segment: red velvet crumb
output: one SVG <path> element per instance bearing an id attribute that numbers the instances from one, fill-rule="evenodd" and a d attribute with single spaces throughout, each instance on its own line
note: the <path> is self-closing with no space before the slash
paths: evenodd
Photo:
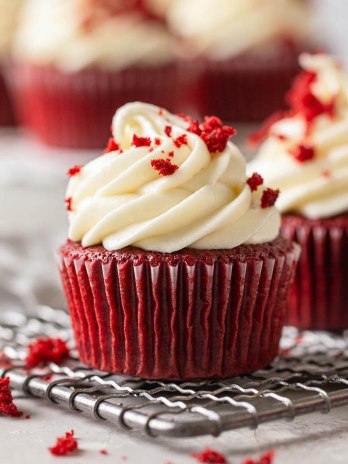
<path id="1" fill-rule="evenodd" d="M 72 205 L 72 201 L 73 201 L 72 197 L 69 197 L 64 200 L 64 201 L 66 204 L 66 208 L 68 212 L 72 212 L 73 210 Z"/>
<path id="2" fill-rule="evenodd" d="M 23 412 L 19 410 L 13 401 L 13 397 L 9 386 L 10 380 L 8 376 L 4 378 L 0 378 L 0 414 L 3 414 L 7 416 L 14 417 L 19 417 L 23 415 Z"/>
<path id="3" fill-rule="evenodd" d="M 323 170 L 325 171 L 322 171 L 321 175 L 326 178 L 330 178 L 332 174 L 331 171 L 327 170 Z"/>
<path id="4" fill-rule="evenodd" d="M 138 137 L 135 133 L 133 136 L 132 145 L 134 145 L 136 147 L 146 147 L 151 145 L 151 138 L 147 137 Z"/>
<path id="5" fill-rule="evenodd" d="M 165 159 L 159 158 L 161 159 L 155 159 L 151 161 L 151 166 L 160 173 L 159 174 L 159 175 L 166 176 L 171 175 L 178 170 L 178 166 L 172 163 L 171 159 Z"/>
<path id="6" fill-rule="evenodd" d="M 49 338 L 45 339 L 39 338 L 37 340 L 29 344 L 28 349 L 28 354 L 25 361 L 29 367 L 34 367 L 47 362 L 53 362 L 57 364 L 61 364 L 69 355 L 69 350 L 66 344 L 66 342 L 59 338 Z"/>
<path id="7" fill-rule="evenodd" d="M 315 155 L 315 151 L 313 146 L 306 144 L 301 144 L 291 151 L 291 153 L 297 161 L 301 163 L 309 161 L 313 159 Z"/>
<path id="8" fill-rule="evenodd" d="M 274 450 L 270 450 L 263 454 L 259 459 L 255 460 L 250 458 L 244 461 L 243 464 L 272 464 L 275 454 Z"/>
<path id="9" fill-rule="evenodd" d="M 110 152 L 119 150 L 119 146 L 112 136 L 110 139 L 109 137 L 108 143 L 104 151 L 104 154 L 106 154 Z"/>
<path id="10" fill-rule="evenodd" d="M 187 145 L 187 135 L 185 134 L 183 134 L 177 137 L 177 138 L 173 140 L 174 145 L 179 148 L 183 145 Z"/>
<path id="11" fill-rule="evenodd" d="M 162 143 L 160 138 L 155 138 L 154 141 L 155 141 L 155 145 L 158 146 L 162 144 L 160 143 Z"/>
<path id="12" fill-rule="evenodd" d="M 76 165 L 74 166 L 68 170 L 67 175 L 70 177 L 72 177 L 80 173 L 80 172 L 82 168 L 82 166 L 78 165 Z"/>
<path id="13" fill-rule="evenodd" d="M 167 125 L 165 128 L 165 134 L 169 137 L 171 137 L 172 131 L 172 126 Z"/>
<path id="14" fill-rule="evenodd" d="M 314 119 L 323 114 L 328 114 L 329 116 L 333 116 L 335 108 L 335 100 L 332 101 L 327 104 L 323 104 L 311 91 L 311 86 L 315 81 L 317 77 L 317 74 L 309 71 L 304 71 L 295 78 L 293 85 L 285 98 L 294 112 L 303 115 L 309 126 L 313 121 Z"/>
<path id="15" fill-rule="evenodd" d="M 66 432 L 65 437 L 58 437 L 55 446 L 49 448 L 49 452 L 50 451 L 52 455 L 59 456 L 64 456 L 73 451 L 75 451 L 78 447 L 78 443 L 75 437 L 74 436 L 74 432 L 72 429 L 70 432 Z"/>
<path id="16" fill-rule="evenodd" d="M 280 193 L 279 189 L 273 190 L 275 189 L 268 188 L 264 190 L 264 191 L 261 198 L 261 207 L 263 208 L 273 207 L 278 198 Z"/>
<path id="17" fill-rule="evenodd" d="M 31 418 L 31 416 L 30 415 L 26 415 L 25 418 L 26 420 L 27 418 L 27 420 Z"/>
<path id="18" fill-rule="evenodd" d="M 256 191 L 260 185 L 261 186 L 264 182 L 264 180 L 261 175 L 257 173 L 253 173 L 251 177 L 248 180 L 247 178 L 247 183 L 252 191 Z"/>
<path id="19" fill-rule="evenodd" d="M 199 135 L 206 144 L 210 153 L 215 153 L 224 151 L 227 145 L 229 139 L 236 133 L 235 129 L 229 126 L 223 125 L 221 119 L 215 116 L 206 116 L 203 123 L 199 125 L 198 121 L 192 121 L 189 126 L 187 130 L 196 134 Z"/>
<path id="20" fill-rule="evenodd" d="M 12 360 L 4 353 L 2 352 L 0 352 L 0 367 L 3 367 L 1 368 L 6 369 L 13 366 Z"/>
<path id="21" fill-rule="evenodd" d="M 104 449 L 102 449 L 101 451 L 100 449 L 100 454 L 103 455 L 108 455 L 108 451 Z"/>
<path id="22" fill-rule="evenodd" d="M 227 464 L 227 462 L 226 457 L 217 451 L 214 450 L 210 448 L 206 448 L 203 452 L 199 453 L 195 453 L 191 456 L 199 461 L 199 462 L 211 464 Z"/>

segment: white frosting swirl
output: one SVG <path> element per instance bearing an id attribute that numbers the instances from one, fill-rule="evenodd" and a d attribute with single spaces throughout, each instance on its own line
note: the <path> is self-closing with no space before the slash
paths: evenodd
<path id="1" fill-rule="evenodd" d="M 0 58 L 6 57 L 9 53 L 11 45 L 17 24 L 19 12 L 21 7 L 23 3 L 23 0 L 0 0 Z"/>
<path id="2" fill-rule="evenodd" d="M 322 114 L 315 118 L 309 128 L 309 133 L 305 117 L 301 113 L 286 117 L 272 125 L 269 136 L 260 149 L 256 159 L 248 165 L 250 172 L 257 170 L 269 185 L 279 187 L 282 193 L 276 206 L 283 212 L 295 212 L 310 218 L 321 218 L 334 216 L 338 214 L 348 212 L 348 79 L 343 69 L 334 59 L 326 55 L 320 54 L 311 56 L 306 54 L 301 56 L 301 65 L 305 70 L 316 73 L 316 78 L 310 86 L 311 91 L 321 103 L 326 104 L 333 102 L 333 115 Z M 314 151 L 314 157 L 308 161 L 300 162 L 292 155 L 293 151 L 301 144 L 312 147 Z"/>
<path id="3" fill-rule="evenodd" d="M 86 17 L 83 0 L 29 0 L 23 12 L 21 24 L 14 46 L 13 52 L 16 59 L 30 62 L 37 65 L 53 65 L 65 71 L 77 71 L 92 66 L 96 66 L 109 69 L 122 69 L 133 65 L 140 66 L 156 66 L 168 63 L 173 60 L 173 46 L 171 37 L 165 27 L 157 21 L 145 19 L 141 13 L 135 11 L 117 15 L 103 17 L 101 21 L 96 21 L 92 28 L 85 29 L 84 24 Z"/>
<path id="4" fill-rule="evenodd" d="M 303 40 L 308 33 L 309 25 L 307 5 L 301 0 L 182 0 L 177 0 L 173 5 L 169 15 L 169 23 L 179 36 L 189 41 L 194 51 L 198 54 L 202 54 L 213 59 L 226 59 L 254 49 L 264 51 L 265 47 L 270 43 L 274 44 L 279 38 L 289 37 L 295 40 Z"/>
<path id="5" fill-rule="evenodd" d="M 260 208 L 260 198 L 263 192 L 262 186 L 253 193 L 246 182 L 245 161 L 236 146 L 229 142 L 223 152 L 210 154 L 206 144 L 198 135 L 187 131 L 188 123 L 182 118 L 152 105 L 141 103 L 130 103 L 118 110 L 113 121 L 113 134 L 123 152 L 116 151 L 104 155 L 87 164 L 69 183 L 67 197 L 72 198 L 73 211 L 70 215 L 69 239 L 82 242 L 83 246 L 90 246 L 102 243 L 107 250 L 115 250 L 131 245 L 145 249 L 163 252 L 173 252 L 186 247 L 201 249 L 233 248 L 241 244 L 262 243 L 275 239 L 279 231 L 280 216 L 275 207 Z M 164 159 L 172 152 L 171 162 L 179 167 L 173 175 L 162 176 L 151 166 L 151 160 Z M 159 145 L 137 147 L 130 145 L 134 136 L 157 138 Z M 187 138 L 187 144 L 177 147 L 174 139 L 185 134 Z M 166 135 L 166 125 L 172 126 L 171 136 Z"/>

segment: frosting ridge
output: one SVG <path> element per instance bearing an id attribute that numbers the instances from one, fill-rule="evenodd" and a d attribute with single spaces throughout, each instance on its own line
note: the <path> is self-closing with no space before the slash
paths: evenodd
<path id="1" fill-rule="evenodd" d="M 227 140 L 235 132 L 216 118 L 208 118 L 201 124 L 186 117 L 174 115 L 154 105 L 136 102 L 125 105 L 116 112 L 112 125 L 115 150 L 105 154 L 84 166 L 72 177 L 67 190 L 67 198 L 71 198 L 71 205 L 69 239 L 82 242 L 83 247 L 102 243 L 107 250 L 114 250 L 130 246 L 162 252 L 173 252 L 187 247 L 201 249 L 233 248 L 241 244 L 262 243 L 271 241 L 278 236 L 280 219 L 273 200 L 261 207 L 261 202 L 266 198 L 265 189 L 261 184 L 252 188 L 247 181 L 244 158 L 235 145 Z M 177 169 L 162 172 L 156 168 L 155 160 L 164 160 Z M 211 152 L 208 147 L 217 147 L 222 150 Z"/>

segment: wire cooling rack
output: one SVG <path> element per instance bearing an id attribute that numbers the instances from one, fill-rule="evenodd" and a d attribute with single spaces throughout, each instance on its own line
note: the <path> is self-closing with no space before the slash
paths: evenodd
<path id="1" fill-rule="evenodd" d="M 28 317 L 18 313 L 0 313 L 0 352 L 10 360 L 10 367 L 0 368 L 0 375 L 10 377 L 12 387 L 28 395 L 45 399 L 52 403 L 70 408 L 73 412 L 80 412 L 94 416 L 98 420 L 106 420 L 119 424 L 126 429 L 141 430 L 151 436 L 184 437 L 212 434 L 216 436 L 225 431 L 245 427 L 256 428 L 259 424 L 280 419 L 293 419 L 297 416 L 317 411 L 328 413 L 331 409 L 348 403 L 348 339 L 345 334 L 339 336 L 321 332 L 299 332 L 292 328 L 285 329 L 282 341 L 282 355 L 268 368 L 249 375 L 221 381 L 173 382 L 151 381 L 103 373 L 89 368 L 79 362 L 74 351 L 68 315 L 64 312 L 46 307 L 39 307 L 35 315 Z M 71 346 L 73 355 L 63 366 L 51 364 L 41 369 L 29 370 L 23 363 L 28 343 L 37 337 L 44 336 L 65 338 Z"/>

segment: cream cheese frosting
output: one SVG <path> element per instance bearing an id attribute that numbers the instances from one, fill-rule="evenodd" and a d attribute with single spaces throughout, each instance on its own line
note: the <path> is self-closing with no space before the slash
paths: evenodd
<path id="1" fill-rule="evenodd" d="M 125 105 L 116 112 L 113 121 L 113 138 L 109 147 L 110 152 L 73 171 L 66 195 L 66 199 L 71 211 L 69 215 L 70 221 L 69 238 L 74 241 L 81 241 L 83 246 L 90 246 L 102 243 L 107 250 L 115 250 L 130 246 L 161 252 L 173 252 L 187 247 L 199 249 L 216 249 L 233 248 L 241 244 L 256 244 L 271 241 L 279 235 L 280 215 L 273 205 L 276 195 L 270 203 L 266 201 L 271 190 L 247 180 L 245 161 L 237 147 L 228 140 L 233 131 L 216 118 L 209 118 L 202 124 L 170 113 L 153 105 L 137 102 Z"/>
<path id="2" fill-rule="evenodd" d="M 20 26 L 13 49 L 14 56 L 17 60 L 29 62 L 36 65 L 53 65 L 65 71 L 78 71 L 87 67 L 94 66 L 110 69 L 121 69 L 131 66 L 156 66 L 166 64 L 173 60 L 173 46 L 171 36 L 162 23 L 153 19 L 145 17 L 142 12 L 135 9 L 115 15 L 106 14 L 100 6 L 88 6 L 88 0 L 29 0 L 23 12 Z M 88 19 L 92 19 L 92 26 L 88 26 Z M 98 12 L 95 8 L 101 8 Z"/>
<path id="3" fill-rule="evenodd" d="M 305 72 L 297 79 L 289 97 L 293 109 L 268 128 L 268 137 L 261 146 L 256 158 L 247 168 L 251 171 L 257 170 L 269 185 L 279 187 L 282 193 L 277 204 L 282 213 L 294 212 L 310 218 L 325 218 L 348 212 L 348 78 L 341 66 L 334 58 L 324 54 L 311 55 L 305 54 L 300 57 L 300 63 Z"/>
<path id="4" fill-rule="evenodd" d="M 192 51 L 197 54 L 207 56 L 212 59 L 226 59 L 257 48 L 259 52 L 270 43 L 274 44 L 279 38 L 289 38 L 300 41 L 308 37 L 309 25 L 308 3 L 301 0 L 191 0 L 176 0 L 169 12 L 169 22 L 174 31 L 189 43 Z"/>
<path id="5" fill-rule="evenodd" d="M 2 58 L 7 57 L 10 51 L 11 45 L 14 35 L 17 24 L 19 12 L 24 0 L 0 0 L 0 57 Z"/>

